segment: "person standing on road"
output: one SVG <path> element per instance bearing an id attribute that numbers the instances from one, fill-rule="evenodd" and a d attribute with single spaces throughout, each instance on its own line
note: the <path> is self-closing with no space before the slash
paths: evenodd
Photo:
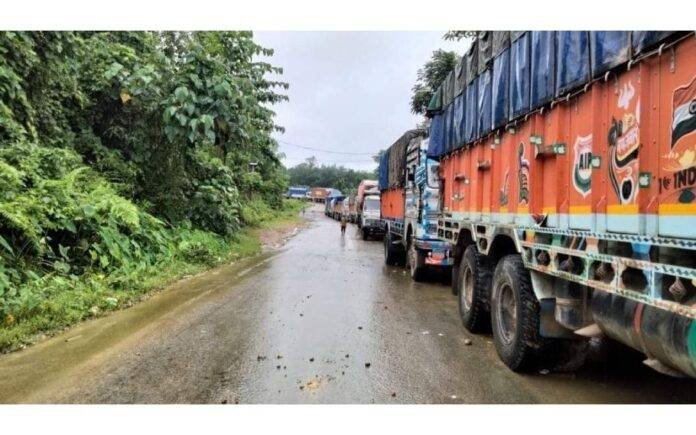
<path id="1" fill-rule="evenodd" d="M 347 217 L 344 211 L 342 214 L 341 212 L 340 223 L 341 231 L 341 235 L 344 235 L 346 230 L 347 222 Z"/>

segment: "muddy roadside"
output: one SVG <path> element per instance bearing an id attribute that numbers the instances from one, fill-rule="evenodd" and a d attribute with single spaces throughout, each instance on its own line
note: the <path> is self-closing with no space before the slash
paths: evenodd
<path id="1" fill-rule="evenodd" d="M 261 243 L 261 253 L 225 264 L 194 275 L 186 276 L 162 289 L 152 291 L 140 302 L 132 306 L 107 313 L 99 317 L 86 320 L 49 337 L 42 338 L 28 348 L 0 356 L 0 403 L 21 403 L 42 401 L 41 397 L 49 397 L 53 391 L 69 389 L 71 385 L 86 382 L 83 375 L 93 371 L 102 364 L 127 352 L 129 348 L 166 329 L 169 323 L 184 316 L 188 307 L 215 298 L 217 294 L 230 290 L 229 283 L 248 279 L 270 259 L 279 252 L 288 240 L 311 224 L 307 219 L 300 217 L 267 223 L 262 227 L 250 231 Z"/>

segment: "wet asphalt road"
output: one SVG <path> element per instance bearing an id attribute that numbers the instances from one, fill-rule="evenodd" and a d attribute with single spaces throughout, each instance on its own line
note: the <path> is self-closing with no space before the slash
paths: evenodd
<path id="1" fill-rule="evenodd" d="M 0 357 L 0 402 L 163 403 L 625 403 L 696 402 L 696 382 L 689 380 L 668 378 L 643 367 L 595 363 L 577 373 L 520 375 L 510 372 L 498 359 L 490 336 L 466 334 L 459 322 L 456 303 L 448 286 L 435 282 L 425 284 L 412 282 L 403 269 L 384 266 L 381 243 L 360 240 L 353 225 L 343 238 L 337 224 L 317 210 L 306 213 L 312 225 L 298 234 L 282 249 L 186 280 L 135 307 L 81 325 L 29 349 Z"/>

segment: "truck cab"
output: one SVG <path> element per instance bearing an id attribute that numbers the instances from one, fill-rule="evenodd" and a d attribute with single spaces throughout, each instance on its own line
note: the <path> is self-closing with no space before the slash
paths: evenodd
<path id="1" fill-rule="evenodd" d="M 366 240 L 370 237 L 381 237 L 384 232 L 380 216 L 380 200 L 379 191 L 375 190 L 367 191 L 362 200 L 361 209 L 358 214 L 359 223 L 358 222 L 363 240 Z"/>
<path id="2" fill-rule="evenodd" d="M 428 267 L 449 268 L 452 264 L 452 260 L 449 256 L 450 244 L 439 240 L 437 231 L 440 195 L 439 161 L 427 157 L 428 137 L 422 137 L 409 143 L 406 153 L 406 171 L 404 221 L 405 236 L 404 240 L 408 264 L 413 278 L 418 280 L 425 272 Z"/>

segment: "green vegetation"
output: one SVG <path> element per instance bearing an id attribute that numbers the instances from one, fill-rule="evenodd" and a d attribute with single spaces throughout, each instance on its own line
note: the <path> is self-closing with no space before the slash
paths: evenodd
<path id="1" fill-rule="evenodd" d="M 366 179 L 376 179 L 376 171 L 361 171 L 334 165 L 325 165 L 317 166 L 316 159 L 310 157 L 307 161 L 290 168 L 287 170 L 291 185 L 301 185 L 313 187 L 320 187 L 335 188 L 346 194 L 356 191 L 361 180 Z"/>
<path id="2" fill-rule="evenodd" d="M 269 106 L 287 98 L 274 90 L 288 85 L 266 79 L 267 74 L 283 72 L 260 59 L 273 53 L 255 44 L 251 32 L 0 32 L 0 323 L 0 350 L 13 349 L 28 341 L 33 334 L 52 331 L 106 310 L 130 304 L 151 289 L 180 276 L 258 251 L 258 242 L 247 228 L 299 207 L 281 200 L 288 183 L 270 134 L 277 129 Z"/>
<path id="3" fill-rule="evenodd" d="M 440 50 L 436 50 L 422 68 L 418 70 L 416 83 L 412 86 L 411 107 L 412 114 L 425 114 L 427 108 L 432 96 L 439 86 L 446 78 L 450 71 L 454 70 L 455 66 L 458 61 L 458 56 L 455 52 Z"/>
<path id="4" fill-rule="evenodd" d="M 258 235 L 259 228 L 272 228 L 299 221 L 298 213 L 305 204 L 295 200 L 284 200 L 280 210 L 275 209 L 262 217 L 251 227 L 245 228 L 229 240 L 208 231 L 181 228 L 164 233 L 168 236 L 167 253 L 151 264 L 142 263 L 137 267 L 113 269 L 108 273 L 86 273 L 80 276 L 64 276 L 60 274 L 47 274 L 19 288 L 20 300 L 15 301 L 15 311 L 23 321 L 6 321 L 5 326 L 0 329 L 0 352 L 14 350 L 33 341 L 38 335 L 60 330 L 79 321 L 116 309 L 129 306 L 141 300 L 153 291 L 158 290 L 185 276 L 195 274 L 215 266 L 260 253 L 262 248 Z"/>

